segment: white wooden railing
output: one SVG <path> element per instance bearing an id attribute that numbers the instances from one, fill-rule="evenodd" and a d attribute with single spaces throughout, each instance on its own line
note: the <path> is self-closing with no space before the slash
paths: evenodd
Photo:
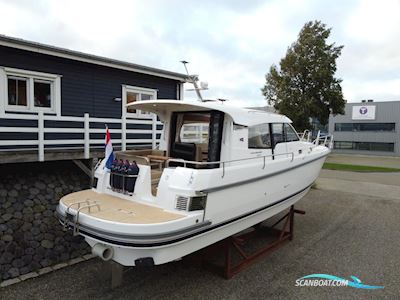
<path id="1" fill-rule="evenodd" d="M 157 134 L 161 134 L 161 130 L 157 130 L 157 125 L 163 124 L 154 118 L 152 119 L 127 119 L 125 116 L 120 119 L 108 118 L 97 118 L 91 117 L 86 112 L 83 117 L 44 115 L 42 111 L 37 114 L 28 115 L 26 114 L 6 114 L 0 115 L 0 119 L 5 120 L 9 119 L 24 120 L 33 120 L 37 122 L 37 126 L 25 126 L 21 127 L 17 126 L 10 127 L 6 126 L 0 126 L 0 133 L 37 133 L 37 139 L 25 140 L 24 139 L 10 140 L 0 139 L 1 151 L 38 150 L 38 161 L 44 161 L 44 155 L 46 150 L 46 146 L 62 146 L 59 148 L 52 148 L 52 150 L 57 149 L 70 149 L 67 145 L 82 145 L 82 147 L 73 147 L 73 149 L 82 149 L 84 153 L 84 158 L 90 158 L 90 151 L 104 144 L 104 138 L 100 139 L 90 139 L 90 133 L 100 133 L 105 134 L 105 128 L 91 128 L 90 123 L 95 122 L 107 124 L 121 124 L 121 129 L 109 129 L 111 134 L 116 133 L 122 134 L 120 139 L 112 139 L 112 143 L 121 145 L 121 150 L 126 150 L 128 146 L 133 148 L 135 144 L 151 144 L 154 149 L 157 142 Z M 45 133 L 83 133 L 83 139 L 45 139 Z M 45 121 L 59 121 L 75 123 L 78 122 L 83 123 L 83 128 L 69 127 L 55 128 L 54 126 L 50 127 L 45 127 Z M 151 134 L 151 138 L 147 139 L 127 139 L 127 134 L 136 134 Z M 152 125 L 150 129 L 127 129 L 127 124 L 143 124 Z M 19 148 L 22 146 L 34 146 L 31 148 Z"/>

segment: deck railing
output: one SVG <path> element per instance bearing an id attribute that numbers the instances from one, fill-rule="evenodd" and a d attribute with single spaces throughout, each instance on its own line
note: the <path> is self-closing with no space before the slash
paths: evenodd
<path id="1" fill-rule="evenodd" d="M 123 150 L 137 146 L 144 145 L 151 145 L 153 149 L 157 145 L 157 140 L 161 132 L 161 122 L 157 121 L 155 117 L 151 119 L 127 119 L 125 116 L 120 119 L 108 118 L 98 118 L 92 117 L 87 113 L 82 117 L 44 115 L 42 111 L 37 114 L 5 114 L 0 116 L 1 125 L 0 126 L 0 152 L 9 151 L 37 151 L 38 157 L 38 161 L 44 161 L 45 152 L 49 150 L 58 150 L 75 149 L 83 152 L 84 158 L 90 158 L 90 154 L 91 150 L 98 150 L 104 148 L 105 124 L 108 125 L 114 147 Z M 132 134 L 141 134 L 147 136 L 144 138 L 132 138 Z M 129 125 L 136 125 L 136 127 L 143 127 L 143 129 L 133 128 Z M 117 134 L 121 138 L 112 138 Z"/>
<path id="2" fill-rule="evenodd" d="M 277 157 L 283 156 L 290 157 L 292 163 L 294 159 L 294 152 L 288 152 L 286 153 L 270 154 L 261 156 L 249 157 L 238 159 L 221 161 L 209 162 L 204 162 L 192 161 L 181 159 L 171 158 L 166 161 L 166 168 L 170 167 L 170 163 L 179 163 L 183 164 L 184 168 L 188 167 L 188 165 L 204 166 L 217 165 L 217 167 L 222 169 L 222 179 L 225 175 L 225 172 L 226 164 L 231 163 L 248 161 L 249 160 L 262 160 L 263 164 L 262 169 L 265 169 L 266 165 L 266 160 L 267 158 L 271 158 L 273 160 Z"/>
<path id="3" fill-rule="evenodd" d="M 312 132 L 309 130 L 305 130 L 304 132 L 300 133 L 298 133 L 299 136 L 301 141 L 310 142 L 311 142 L 316 145 L 322 145 L 327 147 L 331 149 L 333 148 L 333 143 L 334 139 L 332 134 L 322 134 L 320 130 L 317 133 L 316 137 L 313 141 L 312 138 Z"/>

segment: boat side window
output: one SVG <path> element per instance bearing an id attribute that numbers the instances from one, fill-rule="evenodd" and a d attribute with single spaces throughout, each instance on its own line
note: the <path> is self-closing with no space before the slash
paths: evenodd
<path id="1" fill-rule="evenodd" d="M 280 143 L 285 142 L 285 139 L 283 127 L 283 123 L 273 123 L 271 127 L 272 131 L 273 142 L 273 146 L 275 149 L 276 144 Z"/>
<path id="2" fill-rule="evenodd" d="M 249 127 L 248 136 L 248 148 L 251 149 L 270 149 L 271 147 L 271 141 L 270 134 L 269 125 L 270 124 L 266 123 L 265 124 L 261 124 Z"/>
<path id="3" fill-rule="evenodd" d="M 284 125 L 284 129 L 285 133 L 286 142 L 299 141 L 299 138 L 295 130 L 289 123 L 285 123 Z"/>

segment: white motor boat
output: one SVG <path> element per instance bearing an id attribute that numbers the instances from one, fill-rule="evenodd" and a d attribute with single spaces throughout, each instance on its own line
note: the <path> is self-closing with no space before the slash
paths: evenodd
<path id="1" fill-rule="evenodd" d="M 132 150 L 117 152 L 116 159 L 137 163 L 138 175 L 131 175 L 126 171 L 116 172 L 114 167 L 111 172 L 105 167 L 105 159 L 101 162 L 95 171 L 96 184 L 94 188 L 66 195 L 60 200 L 57 210 L 61 223 L 83 237 L 92 248 L 92 252 L 105 260 L 113 260 L 126 266 L 162 264 L 175 260 L 246 229 L 267 219 L 292 206 L 306 194 L 317 177 L 330 149 L 327 138 L 321 143 L 319 135 L 314 142 L 299 137 L 286 116 L 257 110 L 234 107 L 220 101 L 199 101 L 154 100 L 132 103 L 132 108 L 157 114 L 164 126 L 157 150 Z"/>

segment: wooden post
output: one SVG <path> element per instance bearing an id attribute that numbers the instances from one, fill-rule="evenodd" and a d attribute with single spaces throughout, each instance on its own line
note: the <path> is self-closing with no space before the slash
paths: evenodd
<path id="1" fill-rule="evenodd" d="M 0 99 L 7 99 L 6 90 L 6 81 L 7 83 L 6 77 L 7 79 L 5 72 L 3 68 L 0 68 L 0 93 L 3 93 L 1 94 L 0 95 Z M 0 116 L 4 116 L 5 114 L 5 112 L 6 100 L 4 101 L 0 101 Z"/>
<path id="2" fill-rule="evenodd" d="M 153 114 L 152 119 L 152 149 L 155 149 L 156 147 L 156 139 L 157 135 L 156 137 L 157 123 L 157 115 L 155 114 Z"/>
<path id="3" fill-rule="evenodd" d="M 38 113 L 38 160 L 40 161 L 44 161 L 44 116 L 42 111 L 41 111 L 39 112 Z"/>
<path id="4" fill-rule="evenodd" d="M 122 151 L 126 151 L 126 115 L 124 114 L 122 115 L 121 126 L 121 149 Z"/>
<path id="5" fill-rule="evenodd" d="M 85 159 L 89 159 L 90 155 L 90 126 L 89 115 L 90 114 L 86 113 L 84 115 L 84 155 Z"/>

